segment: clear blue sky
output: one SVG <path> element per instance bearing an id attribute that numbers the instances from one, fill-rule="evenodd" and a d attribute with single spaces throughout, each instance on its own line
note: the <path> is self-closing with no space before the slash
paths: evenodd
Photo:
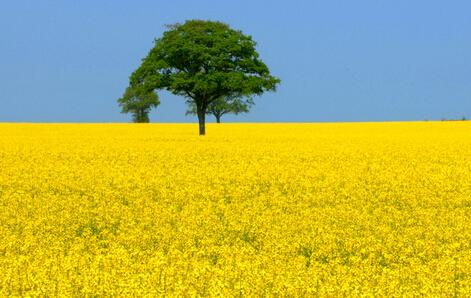
<path id="1" fill-rule="evenodd" d="M 277 92 L 256 98 L 257 105 L 249 115 L 227 117 L 222 121 L 365 121 L 412 120 L 471 117 L 471 0 L 442 1 L 426 0 L 290 1 L 219 0 L 193 1 L 188 0 L 156 1 L 83 0 L 79 1 L 28 1 L 16 0 L 0 2 L 0 121 L 55 122 L 127 122 L 131 117 L 121 114 L 116 102 L 127 85 L 129 76 L 165 29 L 164 25 L 191 19 L 221 20 L 251 36 L 259 43 L 257 49 L 273 74 L 283 79 Z M 185 108 L 184 99 L 160 92 L 161 106 L 151 113 L 151 122 L 193 122 L 195 118 L 184 116 Z"/>

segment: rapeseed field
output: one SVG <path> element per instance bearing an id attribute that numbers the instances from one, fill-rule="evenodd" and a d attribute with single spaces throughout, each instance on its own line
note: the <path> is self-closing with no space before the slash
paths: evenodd
<path id="1" fill-rule="evenodd" d="M 447 122 L 296 124 L 208 124 L 206 137 L 197 137 L 195 124 L 0 124 L 0 296 L 292 296 L 429 296 L 471 296 L 471 122 Z"/>

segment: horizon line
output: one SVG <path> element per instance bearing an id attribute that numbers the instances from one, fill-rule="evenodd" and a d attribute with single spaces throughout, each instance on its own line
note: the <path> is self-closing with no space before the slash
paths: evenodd
<path id="1" fill-rule="evenodd" d="M 393 123 L 416 122 L 465 122 L 471 119 L 433 119 L 431 120 L 425 119 L 423 120 L 397 120 L 361 121 L 277 121 L 237 122 L 223 122 L 219 123 L 213 122 L 206 122 L 206 124 L 218 124 L 216 125 L 225 124 L 329 124 L 352 123 Z M 57 121 L 45 121 L 41 122 L 37 121 L 8 121 L 6 122 L 0 121 L 0 124 L 124 124 L 135 124 L 139 125 L 170 124 L 193 125 L 198 125 L 198 122 L 150 122 L 146 123 L 124 122 L 89 122 L 69 121 L 65 122 Z"/>

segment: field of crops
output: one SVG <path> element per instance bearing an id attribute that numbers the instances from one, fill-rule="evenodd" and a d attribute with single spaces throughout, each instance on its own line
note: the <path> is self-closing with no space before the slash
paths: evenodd
<path id="1" fill-rule="evenodd" d="M 206 137 L 197 137 L 197 125 L 191 124 L 0 124 L 0 296 L 14 295 L 121 296 L 130 295 L 223 296 L 333 296 L 384 295 L 467 296 L 471 290 L 471 122 L 448 122 L 326 124 L 209 124 Z"/>

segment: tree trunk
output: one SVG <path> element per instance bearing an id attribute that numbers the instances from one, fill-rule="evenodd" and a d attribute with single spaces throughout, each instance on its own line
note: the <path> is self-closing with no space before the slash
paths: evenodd
<path id="1" fill-rule="evenodd" d="M 197 107 L 197 113 L 199 124 L 199 134 L 200 136 L 205 135 L 205 114 L 206 112 L 204 107 L 198 106 Z"/>
<path id="2" fill-rule="evenodd" d="M 148 113 L 144 110 L 142 109 L 138 109 L 134 111 L 133 120 L 136 123 L 148 123 L 149 121 Z"/>
<path id="3" fill-rule="evenodd" d="M 143 112 L 142 110 L 138 110 L 138 121 L 136 122 L 141 123 L 143 123 L 144 122 L 143 117 Z"/>
<path id="4" fill-rule="evenodd" d="M 221 120 L 221 115 L 215 115 L 216 119 L 217 124 L 218 123 L 221 123 L 220 118 Z"/>

